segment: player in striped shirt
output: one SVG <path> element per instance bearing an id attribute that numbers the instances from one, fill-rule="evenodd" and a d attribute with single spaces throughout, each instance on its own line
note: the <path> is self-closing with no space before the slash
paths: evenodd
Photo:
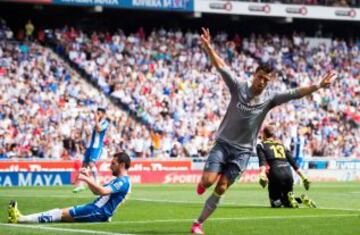
<path id="1" fill-rule="evenodd" d="M 93 131 L 84 156 L 82 168 L 89 168 L 96 182 L 97 176 L 97 170 L 96 163 L 99 159 L 104 145 L 104 138 L 109 125 L 109 121 L 106 117 L 106 110 L 103 108 L 98 108 L 95 114 L 95 123 Z M 80 182 L 79 186 L 73 189 L 74 194 L 85 190 L 86 188 L 84 184 Z"/>

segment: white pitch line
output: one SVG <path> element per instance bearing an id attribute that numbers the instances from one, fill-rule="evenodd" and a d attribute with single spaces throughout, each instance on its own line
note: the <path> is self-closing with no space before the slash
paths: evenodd
<path id="1" fill-rule="evenodd" d="M 339 208 L 323 207 L 319 207 L 321 208 L 316 208 L 317 211 L 319 209 L 324 210 L 333 210 L 348 211 L 360 211 L 360 209 L 348 208 Z"/>
<path id="2" fill-rule="evenodd" d="M 78 195 L 74 196 L 69 194 L 70 195 L 28 195 L 12 194 L 9 194 L 5 195 L 1 195 L 0 198 L 8 197 L 16 199 L 17 197 L 28 198 L 70 198 L 74 199 L 81 198 L 85 198 L 94 199 L 94 196 L 90 195 L 87 196 L 83 195 Z M 195 201 L 175 200 L 162 200 L 156 199 L 138 198 L 134 198 L 130 197 L 128 201 L 137 201 L 152 202 L 165 203 L 192 204 L 202 204 L 205 202 L 203 201 Z M 267 206 L 264 204 L 240 204 L 233 202 L 225 202 L 221 204 L 224 205 L 229 205 L 250 206 Z"/>
<path id="3" fill-rule="evenodd" d="M 134 201 L 154 202 L 162 203 L 166 203 L 183 204 L 204 204 L 204 201 L 194 201 L 176 200 L 163 200 L 155 199 L 137 198 L 129 198 L 129 201 L 133 200 Z M 221 203 L 221 205 L 229 205 L 250 206 L 266 206 L 263 204 L 240 204 L 232 202 L 223 202 L 225 203 Z"/>
<path id="4" fill-rule="evenodd" d="M 62 228 L 45 226 L 35 225 L 16 224 L 12 224 L 0 223 L 0 226 L 17 227 L 15 228 L 30 229 L 43 230 L 52 231 L 67 232 L 71 232 L 79 234 L 85 234 L 104 235 L 135 235 L 133 234 L 113 233 L 112 232 L 98 231 L 80 229 L 76 229 Z"/>
<path id="5" fill-rule="evenodd" d="M 33 197 L 42 198 L 70 198 L 74 199 L 81 198 L 85 198 L 94 199 L 94 197 L 90 195 L 88 196 L 80 196 L 78 195 L 74 197 L 71 195 L 23 195 L 16 194 L 8 195 L 10 194 L 6 195 L 1 195 L 0 198 L 5 197 L 11 197 L 16 199 L 16 197 L 28 197 L 35 198 Z M 174 200 L 162 200 L 156 199 L 138 198 L 134 198 L 130 197 L 128 201 L 140 201 L 149 202 L 164 203 L 185 204 L 199 204 L 203 205 L 205 203 L 202 201 L 196 201 Z M 267 209 L 268 205 L 266 204 L 242 204 L 231 202 L 224 202 L 220 204 L 226 206 L 226 205 L 239 206 L 266 207 Z M 322 210 L 331 210 L 350 211 L 360 211 L 360 209 L 354 208 L 336 208 L 322 207 L 318 207 L 317 210 L 321 209 Z"/>
<path id="6" fill-rule="evenodd" d="M 29 195 L 13 194 L 1 195 L 0 198 L 11 197 L 16 198 L 16 197 L 33 198 L 67 198 L 93 198 L 93 196 L 91 195 L 73 195 L 69 193 L 68 195 L 34 195 Z"/>
<path id="7" fill-rule="evenodd" d="M 176 200 L 165 200 L 151 199 L 133 198 L 135 199 L 130 198 L 129 201 L 133 200 L 134 201 L 156 202 L 163 203 L 170 203 L 189 204 L 204 204 L 204 202 L 196 201 L 188 202 L 190 201 Z M 225 203 L 221 203 L 221 205 L 226 205 L 245 206 L 264 207 L 268 208 L 268 205 L 266 204 L 241 204 L 230 202 L 223 202 Z M 325 210 L 335 210 L 354 211 L 360 211 L 360 209 L 348 208 L 332 208 L 324 207 L 315 208 L 318 210 L 318 209 Z M 302 209 L 307 209 L 305 208 L 299 208 Z"/>
<path id="8" fill-rule="evenodd" d="M 230 217 L 220 218 L 222 217 L 216 218 L 209 218 L 208 221 L 229 221 L 233 220 L 237 221 L 258 220 L 291 219 L 315 218 L 326 218 L 347 217 L 353 217 L 360 216 L 357 214 L 339 214 L 335 215 L 310 215 L 288 216 L 270 216 L 238 217 Z M 153 220 L 131 221 L 119 221 L 111 222 L 108 224 L 142 224 L 163 223 L 175 223 L 190 222 L 194 221 L 194 218 L 190 219 L 175 219 Z M 105 224 L 103 223 L 95 222 L 97 223 L 79 223 L 75 225 L 94 225 Z M 54 224 L 52 225 L 56 226 L 59 224 Z M 66 225 L 70 225 L 69 223 L 67 224 L 63 224 Z"/>

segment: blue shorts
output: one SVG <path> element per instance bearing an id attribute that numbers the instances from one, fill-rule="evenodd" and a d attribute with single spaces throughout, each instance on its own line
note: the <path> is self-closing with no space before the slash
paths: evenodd
<path id="1" fill-rule="evenodd" d="M 96 206 L 93 204 L 86 204 L 82 205 L 76 206 L 70 208 L 69 212 L 72 217 L 74 218 L 75 222 L 103 222 L 108 221 L 109 217 L 104 214 L 101 209 L 100 209 Z"/>
<path id="2" fill-rule="evenodd" d="M 101 148 L 97 149 L 87 148 L 89 149 L 86 149 L 84 157 L 83 162 L 87 163 L 94 162 L 98 161 L 100 157 L 102 151 Z"/>
<path id="3" fill-rule="evenodd" d="M 295 162 L 299 168 L 302 168 L 304 163 L 303 157 L 296 157 L 294 158 Z"/>

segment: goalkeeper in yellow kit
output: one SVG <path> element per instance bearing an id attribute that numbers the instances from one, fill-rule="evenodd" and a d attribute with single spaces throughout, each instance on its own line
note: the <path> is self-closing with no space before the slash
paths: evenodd
<path id="1" fill-rule="evenodd" d="M 268 183 L 268 189 L 271 207 L 276 208 L 284 206 L 285 207 L 299 208 L 299 202 L 310 208 L 314 208 L 316 207 L 315 203 L 303 194 L 299 197 L 295 197 L 293 190 L 293 178 L 290 166 L 294 169 L 297 174 L 301 177 L 305 189 L 308 190 L 310 186 L 310 182 L 304 174 L 299 169 L 289 151 L 285 149 L 284 145 L 275 138 L 275 126 L 267 125 L 263 131 L 263 141 L 257 145 L 256 149 L 259 160 L 260 172 L 259 182 L 264 188 Z M 268 174 L 266 171 L 266 165 L 269 165 L 269 169 Z"/>

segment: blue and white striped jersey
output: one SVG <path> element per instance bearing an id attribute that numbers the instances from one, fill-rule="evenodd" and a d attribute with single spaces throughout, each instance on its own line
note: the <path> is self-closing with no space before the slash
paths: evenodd
<path id="1" fill-rule="evenodd" d="M 109 121 L 106 119 L 105 119 L 100 122 L 101 130 L 100 132 L 97 131 L 95 125 L 94 127 L 91 138 L 88 144 L 88 149 L 100 149 L 103 147 L 104 137 L 109 125 Z"/>
<path id="2" fill-rule="evenodd" d="M 112 181 L 107 184 L 104 185 L 104 187 L 112 189 L 112 193 L 108 195 L 98 197 L 93 203 L 94 205 L 103 210 L 103 211 L 108 217 L 112 216 L 118 205 L 125 201 L 127 194 L 131 192 L 131 184 L 129 176 L 122 176 L 112 180 Z"/>

